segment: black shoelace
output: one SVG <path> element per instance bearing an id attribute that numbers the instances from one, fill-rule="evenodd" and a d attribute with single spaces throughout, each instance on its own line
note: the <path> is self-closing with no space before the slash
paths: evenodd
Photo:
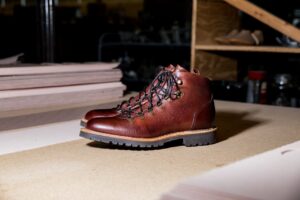
<path id="1" fill-rule="evenodd" d="M 130 106 L 123 108 L 121 106 L 121 110 L 122 116 L 129 118 L 132 118 L 132 113 L 136 113 L 137 116 L 142 116 L 146 112 L 151 112 L 155 106 L 159 106 L 161 105 L 163 100 L 168 98 L 173 99 L 171 100 L 177 99 L 181 96 L 181 92 L 178 84 L 182 82 L 181 81 L 177 82 L 178 81 L 171 71 L 163 70 L 156 77 L 153 81 L 150 86 L 149 92 L 148 93 L 144 92 L 144 95 L 139 98 L 136 102 L 134 106 Z M 147 109 L 144 109 L 142 105 L 146 103 L 148 103 L 148 105 Z M 154 102 L 154 97 L 157 97 L 157 101 L 155 105 L 154 106 L 153 100 Z"/>
<path id="2" fill-rule="evenodd" d="M 145 96 L 143 95 L 147 95 L 147 87 L 145 87 L 140 93 L 139 91 L 138 98 L 136 97 L 131 97 L 127 100 L 122 102 L 118 105 L 117 105 L 116 109 L 118 110 L 122 110 L 122 109 L 130 107 L 134 107 L 138 101 L 139 101 Z M 166 68 L 162 67 L 157 73 L 156 77 L 161 73 L 164 71 L 166 71 Z M 152 82 L 153 83 L 155 80 L 152 81 Z"/>

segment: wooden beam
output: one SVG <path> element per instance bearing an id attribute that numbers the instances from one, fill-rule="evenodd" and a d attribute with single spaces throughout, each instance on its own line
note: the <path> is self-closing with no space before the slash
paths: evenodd
<path id="1" fill-rule="evenodd" d="M 191 62 L 190 70 L 193 71 L 195 67 L 195 53 L 196 37 L 196 32 L 197 26 L 196 28 L 197 12 L 197 0 L 193 0 L 192 15 L 192 23 L 191 40 L 191 59 L 190 64 Z"/>
<path id="2" fill-rule="evenodd" d="M 296 54 L 300 54 L 300 48 L 293 47 L 289 47 L 271 46 L 247 46 L 229 45 L 195 45 L 195 49 L 197 50 L 206 51 L 219 51 L 246 52 L 252 52 L 271 53 L 285 53 Z M 0 79 L 1 81 L 1 77 Z M 0 87 L 1 89 L 1 85 Z"/>
<path id="3" fill-rule="evenodd" d="M 262 22 L 274 29 L 295 40 L 300 43 L 300 30 L 295 27 L 289 23 L 283 20 L 269 12 L 253 4 L 246 0 L 223 0 L 226 2 L 240 10 L 244 12 Z"/>

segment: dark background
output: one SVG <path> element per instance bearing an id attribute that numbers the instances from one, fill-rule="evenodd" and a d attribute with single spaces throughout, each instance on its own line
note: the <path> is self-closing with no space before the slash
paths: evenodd
<path id="1" fill-rule="evenodd" d="M 20 53 L 25 53 L 21 61 L 26 63 L 57 62 L 118 61 L 122 63 L 121 67 L 124 74 L 123 80 L 128 86 L 129 90 L 139 90 L 149 83 L 156 73 L 158 66 L 165 66 L 169 64 L 180 64 L 189 70 L 190 62 L 190 52 L 192 0 L 115 0 L 113 5 L 108 3 L 109 1 L 93 0 L 80 4 L 70 0 L 60 0 L 58 5 L 53 7 L 53 35 L 53 60 L 48 60 L 43 56 L 45 43 L 41 26 L 44 22 L 41 16 L 41 4 L 51 0 L 41 0 L 37 1 L 31 1 L 25 6 L 18 1 L 6 1 L 6 5 L 0 8 L 0 59 Z M 296 91 L 299 86 L 299 55 L 285 55 L 276 57 L 266 54 L 256 57 L 249 62 L 244 62 L 244 57 L 250 55 L 240 54 L 239 59 L 239 73 L 238 82 L 214 81 L 215 94 L 217 98 L 230 100 L 245 101 L 247 70 L 256 69 L 268 71 L 268 80 L 271 86 L 275 74 L 286 73 L 292 74 Z M 300 17 L 300 2 L 289 0 L 251 0 L 256 4 L 289 22 Z M 241 12 L 241 28 L 253 30 L 258 29 L 263 30 L 265 37 L 265 45 L 279 45 L 275 38 L 283 35 Z M 174 34 L 178 30 L 180 41 L 174 40 Z M 161 34 L 167 35 L 167 40 Z"/>

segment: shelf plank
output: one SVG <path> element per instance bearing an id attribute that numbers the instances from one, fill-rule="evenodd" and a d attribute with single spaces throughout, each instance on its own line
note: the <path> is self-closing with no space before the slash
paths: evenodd
<path id="1" fill-rule="evenodd" d="M 296 27 L 265 10 L 246 0 L 223 0 L 226 2 L 240 10 L 244 12 L 262 22 L 274 29 L 295 40 L 299 42 L 300 42 L 300 30 L 296 28 Z"/>
<path id="2" fill-rule="evenodd" d="M 275 53 L 283 53 L 300 54 L 300 48 L 291 47 L 265 46 L 244 46 L 226 45 L 195 45 L 195 49 L 197 50 L 210 51 L 222 51 L 249 52 L 256 52 Z"/>

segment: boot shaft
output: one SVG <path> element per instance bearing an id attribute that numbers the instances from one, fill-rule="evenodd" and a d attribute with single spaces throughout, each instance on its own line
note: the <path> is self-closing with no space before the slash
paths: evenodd
<path id="1" fill-rule="evenodd" d="M 180 67 L 178 67 L 175 73 L 178 78 L 182 80 L 182 84 L 180 88 L 182 92 L 181 103 L 182 107 L 188 105 L 188 107 L 183 115 L 190 121 L 191 125 L 190 129 L 193 130 L 202 128 L 206 128 L 213 127 L 215 122 L 215 109 L 213 95 L 211 89 L 211 83 L 209 79 L 203 76 L 198 73 L 191 73 L 184 69 Z"/>
<path id="2" fill-rule="evenodd" d="M 120 118 L 131 119 L 134 121 L 139 121 L 138 124 L 143 124 L 152 132 L 156 132 L 156 129 L 163 129 L 173 124 L 171 128 L 175 128 L 179 130 L 192 130 L 204 128 L 209 128 L 214 125 L 215 111 L 213 96 L 210 87 L 210 80 L 198 74 L 189 72 L 185 69 L 179 66 L 178 66 L 171 71 L 167 73 L 167 77 L 159 77 L 152 82 L 153 86 L 148 87 L 151 92 L 148 92 L 148 96 L 129 109 L 125 110 Z M 139 120 L 142 116 L 143 120 Z"/>

